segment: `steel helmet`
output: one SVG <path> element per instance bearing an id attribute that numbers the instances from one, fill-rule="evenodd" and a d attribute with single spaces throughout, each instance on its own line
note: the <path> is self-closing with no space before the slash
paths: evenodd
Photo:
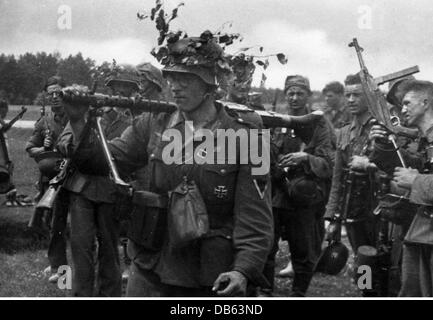
<path id="1" fill-rule="evenodd" d="M 162 71 L 151 64 L 146 62 L 147 63 L 142 63 L 138 65 L 137 65 L 136 69 L 138 74 L 140 78 L 144 78 L 143 77 L 154 84 L 158 87 L 160 92 L 161 92 L 164 86 L 165 81 L 162 74 Z"/>
<path id="2" fill-rule="evenodd" d="M 331 275 L 336 275 L 342 271 L 346 264 L 349 256 L 349 250 L 344 244 L 339 241 L 330 241 L 328 245 L 322 252 L 315 267 L 315 272 L 320 272 Z"/>
<path id="3" fill-rule="evenodd" d="M 45 151 L 36 156 L 35 159 L 38 165 L 39 170 L 42 174 L 50 179 L 54 178 L 58 173 L 60 169 L 60 163 L 62 162 L 63 158 L 61 154 L 56 151 Z"/>
<path id="4" fill-rule="evenodd" d="M 118 82 L 124 82 L 129 83 L 136 86 L 137 90 L 138 91 L 140 87 L 140 77 L 135 66 L 127 64 L 124 64 L 120 65 L 116 65 L 111 72 L 111 74 L 106 78 L 105 85 L 110 87 L 113 83 Z"/>
<path id="5" fill-rule="evenodd" d="M 386 99 L 390 104 L 395 105 L 400 105 L 401 103 L 402 96 L 397 96 L 398 89 L 400 89 L 401 85 L 408 81 L 412 80 L 416 80 L 414 76 L 410 75 L 410 76 L 405 77 L 394 80 L 389 82 L 388 89 L 389 89 L 387 95 L 386 94 Z"/>
<path id="6" fill-rule="evenodd" d="M 231 68 L 225 58 L 224 51 L 210 32 L 206 31 L 199 37 L 189 37 L 181 39 L 168 40 L 168 44 L 163 54 L 159 53 L 155 53 L 156 56 L 163 55 L 164 57 L 160 59 L 164 67 L 162 71 L 164 76 L 171 72 L 175 72 L 195 74 L 199 77 L 206 83 L 212 86 L 216 86 L 225 81 L 224 77 L 231 72 Z"/>

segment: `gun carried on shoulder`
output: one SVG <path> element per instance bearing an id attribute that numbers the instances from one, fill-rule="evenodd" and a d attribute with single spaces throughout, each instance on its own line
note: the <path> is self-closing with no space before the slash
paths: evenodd
<path id="1" fill-rule="evenodd" d="M 133 97 L 114 96 L 97 93 L 92 94 L 84 93 L 71 93 L 67 91 L 61 91 L 60 95 L 65 102 L 72 104 L 78 104 L 89 105 L 95 108 L 107 107 L 108 106 L 120 108 L 126 108 L 140 112 L 161 113 L 169 113 L 174 112 L 177 108 L 176 104 L 172 103 L 146 99 L 139 96 Z M 263 125 L 268 128 L 282 127 L 293 128 L 313 123 L 323 118 L 323 112 L 318 111 L 302 116 L 292 116 L 271 111 L 254 110 L 243 105 L 225 101 L 220 101 L 228 111 L 243 113 L 256 112 L 262 119 Z"/>
<path id="2" fill-rule="evenodd" d="M 3 133 L 7 132 L 18 120 L 22 118 L 24 114 L 27 110 L 28 109 L 23 106 L 21 107 L 21 111 L 12 119 L 7 123 L 6 123 L 1 127 L 0 128 L 0 132 Z"/>

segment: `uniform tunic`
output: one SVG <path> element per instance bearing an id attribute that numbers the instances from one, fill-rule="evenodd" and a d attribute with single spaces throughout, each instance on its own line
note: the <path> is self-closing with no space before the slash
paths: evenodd
<path id="1" fill-rule="evenodd" d="M 185 130 L 185 120 L 180 111 L 171 114 L 163 113 L 158 115 L 144 114 L 135 119 L 131 127 L 126 130 L 120 138 L 113 140 L 110 144 L 110 149 L 120 168 L 129 173 L 147 164 L 149 168 L 150 191 L 165 195 L 178 186 L 186 175 L 196 183 L 204 200 L 209 217 L 210 231 L 203 239 L 178 250 L 171 250 L 166 239 L 161 249 L 155 252 L 146 249 L 138 243 L 133 242 L 128 247 L 129 255 L 135 264 L 142 269 L 154 271 L 164 284 L 193 288 L 204 286 L 211 286 L 221 272 L 236 270 L 242 273 L 252 281 L 258 282 L 262 281 L 261 272 L 272 241 L 273 229 L 269 179 L 269 175 L 251 176 L 252 163 L 240 164 L 238 160 L 233 164 L 227 164 L 227 157 L 224 164 L 165 164 L 162 155 L 167 142 L 161 141 L 166 129 L 177 129 L 183 134 Z M 224 108 L 218 104 L 217 118 L 204 126 L 217 135 L 217 129 L 249 130 L 250 126 L 227 114 Z M 100 155 L 90 143 L 85 152 L 77 156 L 98 162 Z M 236 153 L 247 146 L 236 145 Z M 200 153 L 204 151 L 199 148 L 196 152 Z"/>

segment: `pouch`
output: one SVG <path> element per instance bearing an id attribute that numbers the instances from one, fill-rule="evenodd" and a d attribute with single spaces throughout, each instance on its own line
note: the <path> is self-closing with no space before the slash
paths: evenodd
<path id="1" fill-rule="evenodd" d="M 128 228 L 128 238 L 146 249 L 156 251 L 161 249 L 166 234 L 167 224 L 167 215 L 168 197 L 151 192 L 145 191 L 135 191 L 132 200 L 134 206 Z"/>

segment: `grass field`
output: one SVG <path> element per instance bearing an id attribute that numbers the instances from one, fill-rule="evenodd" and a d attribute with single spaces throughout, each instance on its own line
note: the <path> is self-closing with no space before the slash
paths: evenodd
<path id="1" fill-rule="evenodd" d="M 42 271 L 49 264 L 46 255 L 47 241 L 27 228 L 27 224 L 32 212 L 33 207 L 9 208 L 0 205 L 0 297 L 61 297 L 68 296 L 69 292 L 62 291 L 53 284 L 49 284 Z M 29 159 L 24 150 L 24 146 L 32 130 L 12 128 L 8 133 L 10 153 L 15 165 L 14 179 L 19 194 L 34 195 L 36 191 L 34 184 L 37 179 L 37 168 L 33 160 Z M 314 277 L 308 293 L 312 297 L 356 297 L 360 295 L 345 271 L 337 276 L 327 276 L 318 274 Z M 275 296 L 284 297 L 290 295 L 291 279 L 276 278 Z M 288 257 L 288 249 L 286 244 L 282 242 L 277 257 L 277 265 L 276 272 L 285 267 Z M 28 108 L 32 111 L 26 116 L 24 120 L 36 120 L 39 116 L 39 108 Z M 12 117 L 20 107 L 10 108 L 10 117 Z M 4 197 L 0 196 L 0 204 L 4 202 Z"/>

